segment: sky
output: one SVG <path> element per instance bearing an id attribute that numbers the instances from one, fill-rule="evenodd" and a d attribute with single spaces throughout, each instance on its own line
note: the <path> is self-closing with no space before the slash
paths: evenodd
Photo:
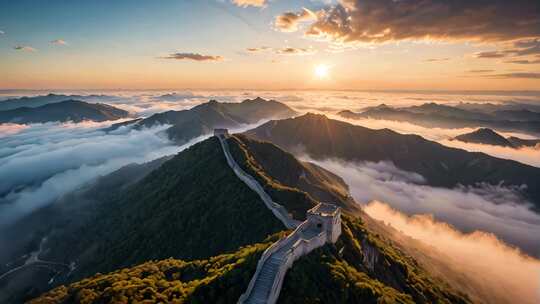
<path id="1" fill-rule="evenodd" d="M 538 90 L 540 86 L 540 2 L 532 0 L 507 1 L 503 0 L 455 1 L 431 0 L 306 0 L 302 1 L 266 0 L 171 0 L 153 1 L 131 0 L 59 1 L 0 0 L 0 89 L 250 89 L 273 90 L 289 89 L 362 90 Z"/>

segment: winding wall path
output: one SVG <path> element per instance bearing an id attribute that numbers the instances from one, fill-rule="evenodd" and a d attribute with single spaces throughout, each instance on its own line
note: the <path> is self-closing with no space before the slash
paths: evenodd
<path id="1" fill-rule="evenodd" d="M 301 222 L 295 220 L 289 215 L 287 210 L 281 205 L 273 201 L 269 195 L 264 191 L 264 189 L 257 180 L 244 171 L 236 162 L 232 156 L 230 152 L 228 144 L 225 135 L 216 135 L 220 142 L 223 151 L 229 165 L 240 180 L 241 180 L 251 189 L 257 193 L 268 209 L 270 209 L 275 216 L 289 229 L 293 229 L 297 227 Z"/>
<path id="2" fill-rule="evenodd" d="M 277 300 L 279 296 L 285 275 L 288 269 L 292 267 L 293 262 L 317 248 L 322 246 L 327 242 L 332 242 L 328 239 L 328 235 L 319 222 L 315 222 L 308 217 L 308 220 L 301 222 L 292 219 L 284 207 L 274 202 L 259 183 L 255 179 L 240 168 L 231 155 L 227 141 L 227 135 L 223 134 L 215 134 L 219 139 L 222 148 L 228 163 L 238 177 L 251 189 L 257 193 L 264 203 L 285 226 L 290 229 L 294 229 L 294 231 L 286 237 L 281 239 L 265 250 L 258 262 L 256 271 L 251 280 L 246 291 L 240 298 L 238 303 L 243 304 L 261 304 L 265 303 L 274 304 Z"/>

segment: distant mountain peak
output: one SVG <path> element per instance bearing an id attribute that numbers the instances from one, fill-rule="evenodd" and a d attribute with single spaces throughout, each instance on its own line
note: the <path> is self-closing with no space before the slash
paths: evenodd
<path id="1" fill-rule="evenodd" d="M 493 130 L 489 128 L 480 128 L 475 131 L 471 132 L 473 133 L 482 134 L 497 135 L 501 136 L 498 133 Z"/>
<path id="2" fill-rule="evenodd" d="M 470 133 L 464 134 L 455 137 L 456 141 L 457 140 L 470 143 L 475 143 L 493 145 L 499 146 L 516 148 L 525 147 L 534 147 L 540 143 L 540 139 L 525 139 L 519 138 L 514 136 L 506 138 L 499 134 L 495 131 L 489 128 L 480 128 Z"/>
<path id="3" fill-rule="evenodd" d="M 264 119 L 277 119 L 290 117 L 298 114 L 286 105 L 277 101 L 272 100 L 268 101 L 259 97 L 252 100 L 247 99 L 242 102 L 226 102 L 222 103 L 213 99 L 205 103 L 197 105 L 190 109 L 178 111 L 173 110 L 155 114 L 137 122 L 137 127 L 148 127 L 158 124 L 168 124 L 173 125 L 165 131 L 170 138 L 178 143 L 184 143 L 194 138 L 202 135 L 211 133 L 214 128 L 236 128 L 248 124 L 255 123 Z"/>
<path id="4" fill-rule="evenodd" d="M 493 130 L 489 128 L 481 128 L 469 133 L 460 135 L 455 137 L 457 140 L 470 143 L 487 144 L 491 145 L 495 145 L 509 147 L 513 147 L 513 144 L 504 137 Z"/>
<path id="5" fill-rule="evenodd" d="M 366 107 L 361 110 L 361 112 L 367 112 L 376 111 L 374 112 L 381 111 L 391 111 L 396 109 L 384 103 L 381 103 L 381 104 L 374 106 Z M 342 111 L 345 114 L 353 114 L 355 115 L 358 114 L 351 111 L 348 112 Z"/>
<path id="6" fill-rule="evenodd" d="M 384 109 L 391 108 L 391 107 L 384 103 L 383 103 L 379 105 L 374 107 L 376 109 Z"/>
<path id="7" fill-rule="evenodd" d="M 328 117 L 326 115 L 322 114 L 315 113 L 311 112 L 309 112 L 304 115 L 299 117 L 302 118 L 313 119 L 324 120 L 328 120 Z"/>
<path id="8" fill-rule="evenodd" d="M 268 100 L 263 98 L 259 96 L 255 97 L 257 98 L 251 99 L 247 99 L 242 101 L 242 103 L 257 103 L 276 102 L 273 100 Z"/>

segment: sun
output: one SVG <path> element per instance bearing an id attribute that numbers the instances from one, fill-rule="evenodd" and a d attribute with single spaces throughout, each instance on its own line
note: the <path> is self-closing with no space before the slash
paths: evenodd
<path id="1" fill-rule="evenodd" d="M 329 73 L 329 68 L 327 65 L 323 64 L 318 64 L 320 65 L 315 66 L 314 72 L 316 77 L 320 79 L 323 79 L 328 77 Z"/>

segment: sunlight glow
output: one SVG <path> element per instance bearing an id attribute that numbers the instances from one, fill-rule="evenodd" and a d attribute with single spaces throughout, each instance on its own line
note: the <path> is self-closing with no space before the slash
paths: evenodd
<path id="1" fill-rule="evenodd" d="M 316 66 L 314 72 L 316 77 L 320 79 L 327 78 L 329 74 L 329 68 L 328 66 L 323 64 L 320 64 Z"/>

